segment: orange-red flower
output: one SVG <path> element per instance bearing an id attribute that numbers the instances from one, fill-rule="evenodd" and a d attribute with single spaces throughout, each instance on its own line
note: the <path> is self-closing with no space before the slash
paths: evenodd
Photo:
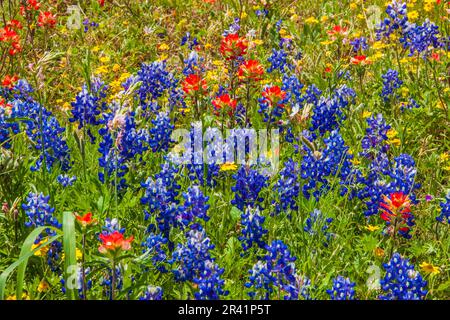
<path id="1" fill-rule="evenodd" d="M 42 12 L 42 10 L 39 14 L 38 21 L 38 26 L 43 27 L 48 27 L 53 28 L 56 24 L 56 16 L 54 15 L 49 11 Z"/>
<path id="2" fill-rule="evenodd" d="M 6 75 L 2 81 L 2 86 L 7 88 L 11 89 L 19 79 L 17 75 L 12 76 L 8 75 Z"/>
<path id="3" fill-rule="evenodd" d="M 126 251 L 131 249 L 131 243 L 134 239 L 133 235 L 127 239 L 124 238 L 123 234 L 117 231 L 112 232 L 114 233 L 108 234 L 100 234 L 99 236 L 102 243 L 98 249 L 100 253 L 105 254 L 110 254 L 114 256 L 121 251 Z"/>
<path id="4" fill-rule="evenodd" d="M 344 26 L 345 27 L 343 27 L 339 25 L 336 25 L 330 30 L 326 32 L 331 36 L 340 35 L 340 36 L 344 36 L 348 34 L 348 28 Z"/>
<path id="5" fill-rule="evenodd" d="M 217 111 L 223 109 L 228 110 L 229 115 L 232 115 L 236 107 L 237 103 L 237 101 L 233 99 L 228 95 L 230 94 L 222 94 L 213 100 L 212 103 L 214 105 L 215 111 Z"/>
<path id="6" fill-rule="evenodd" d="M 236 59 L 236 58 L 241 56 L 245 54 L 248 47 L 248 41 L 244 38 L 241 37 L 237 34 L 229 34 L 222 39 L 220 49 L 221 54 L 228 60 Z"/>
<path id="7" fill-rule="evenodd" d="M 85 228 L 90 225 L 97 223 L 97 220 L 93 218 L 93 216 L 91 212 L 89 212 L 83 215 L 79 215 L 75 213 L 75 217 L 82 227 Z"/>
<path id="8" fill-rule="evenodd" d="M 411 226 L 414 226 L 414 217 L 411 213 L 411 208 L 410 210 L 411 202 L 409 197 L 402 192 L 393 192 L 389 196 L 383 195 L 383 200 L 380 204 L 381 210 L 381 217 L 387 224 L 389 227 L 387 232 L 391 234 L 395 232 L 399 232 L 403 237 L 409 238 L 409 231 Z"/>
<path id="9" fill-rule="evenodd" d="M 239 79 L 244 80 L 252 80 L 257 81 L 262 80 L 262 76 L 264 73 L 264 67 L 256 60 L 248 60 L 239 66 L 238 73 L 238 75 Z"/>
<path id="10" fill-rule="evenodd" d="M 14 28 L 18 29 L 22 29 L 23 28 L 20 22 L 20 21 L 14 19 L 12 20 L 11 20 L 7 22 L 6 26 L 14 29 Z"/>
<path id="11" fill-rule="evenodd" d="M 281 100 L 283 100 L 286 96 L 286 92 L 282 90 L 281 89 L 279 86 L 273 86 L 269 87 L 266 87 L 262 93 L 262 95 L 265 99 L 269 100 L 272 105 L 276 104 L 277 103 Z"/>
<path id="12" fill-rule="evenodd" d="M 350 59 L 350 62 L 355 65 L 364 65 L 371 64 L 371 61 L 364 55 L 358 55 L 360 56 L 355 56 Z"/>
<path id="13" fill-rule="evenodd" d="M 189 74 L 185 79 L 182 84 L 182 88 L 185 93 L 188 94 L 194 93 L 198 91 L 202 92 L 206 91 L 207 88 L 206 81 L 203 79 L 198 75 L 194 74 Z"/>

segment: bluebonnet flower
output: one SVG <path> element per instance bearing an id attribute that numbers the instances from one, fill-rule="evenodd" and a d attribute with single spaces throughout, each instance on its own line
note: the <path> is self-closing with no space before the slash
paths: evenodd
<path id="1" fill-rule="evenodd" d="M 141 204 L 147 205 L 148 209 L 144 210 L 146 221 L 151 215 L 155 215 L 159 230 L 161 231 L 165 238 L 169 239 L 169 236 L 171 228 L 178 226 L 178 222 L 177 218 L 178 214 L 178 209 L 173 199 L 173 194 L 168 189 L 167 185 L 162 178 L 157 178 L 154 180 L 150 177 L 145 181 L 147 182 L 141 184 L 144 189 L 145 187 L 145 195 L 141 199 Z"/>
<path id="2" fill-rule="evenodd" d="M 367 50 L 368 48 L 367 39 L 364 37 L 358 37 L 360 38 L 356 38 L 351 41 L 350 40 L 350 45 L 351 45 L 354 52 L 363 51 Z"/>
<path id="3" fill-rule="evenodd" d="M 373 160 L 378 153 L 386 153 L 389 149 L 389 145 L 385 142 L 388 140 L 387 133 L 392 127 L 386 123 L 381 114 L 378 115 L 370 117 L 366 120 L 368 125 L 366 129 L 366 133 L 361 142 L 362 147 L 363 151 L 361 155 L 369 159 Z"/>
<path id="4" fill-rule="evenodd" d="M 71 114 L 72 112 L 72 118 L 69 119 L 70 122 L 78 122 L 78 128 L 80 129 L 88 125 L 98 125 L 98 117 L 103 109 L 100 101 L 101 97 L 94 94 L 95 93 L 89 90 L 86 84 L 84 84 L 80 93 L 76 96 L 75 101 L 71 103 L 72 107 Z"/>
<path id="5" fill-rule="evenodd" d="M 442 223 L 448 223 L 446 224 L 450 225 L 450 192 L 448 192 L 445 199 L 445 203 L 444 201 L 440 203 L 440 209 L 441 209 L 440 213 L 438 217 L 436 217 L 436 220 Z"/>
<path id="6" fill-rule="evenodd" d="M 101 285 L 103 288 L 103 295 L 106 297 L 110 300 L 112 300 L 113 296 L 112 283 L 113 277 L 112 272 L 113 272 L 111 268 L 107 268 L 105 272 L 103 274 L 101 278 Z M 115 286 L 114 291 L 123 289 L 123 270 L 122 272 L 121 266 L 116 266 L 115 273 Z"/>
<path id="7" fill-rule="evenodd" d="M 379 298 L 383 300 L 419 300 L 424 299 L 427 293 L 426 287 L 427 283 L 420 274 L 409 261 L 409 259 L 404 258 L 403 259 L 399 253 L 394 253 L 391 259 L 387 264 L 383 264 L 384 269 L 386 270 L 386 274 L 384 278 L 380 280 L 381 287 L 384 292 Z"/>
<path id="8" fill-rule="evenodd" d="M 255 208 L 247 207 L 245 213 L 241 214 L 242 235 L 238 237 L 242 244 L 244 251 L 246 251 L 252 247 L 254 243 L 261 248 L 265 248 L 266 244 L 263 239 L 264 235 L 268 233 L 268 230 L 264 229 L 262 225 L 264 224 L 265 218 L 260 212 L 259 208 Z"/>
<path id="9" fill-rule="evenodd" d="M 48 202 L 49 202 L 50 196 L 44 196 L 43 193 L 29 193 L 27 197 L 27 203 L 22 205 L 22 207 L 25 211 L 28 220 L 24 223 L 26 227 L 34 227 L 51 226 L 57 228 L 61 228 L 62 226 L 57 219 L 53 214 L 55 209 L 50 206 Z M 55 231 L 48 228 L 45 230 L 48 235 L 51 236 L 57 235 Z M 39 243 L 42 238 L 42 235 L 39 235 L 36 239 L 35 244 Z"/>
<path id="10" fill-rule="evenodd" d="M 134 112 L 123 110 L 125 109 L 115 105 L 113 112 L 105 113 L 101 122 L 103 127 L 98 131 L 102 138 L 98 149 L 101 154 L 99 158 L 99 166 L 103 168 L 103 172 L 99 172 L 99 180 L 103 183 L 109 182 L 121 189 L 125 187 L 126 183 L 124 176 L 128 170 L 127 161 L 135 158 L 136 155 L 142 155 L 148 148 L 148 133 L 143 129 L 137 130 L 135 121 Z"/>
<path id="11" fill-rule="evenodd" d="M 188 31 L 182 38 L 180 45 L 183 46 L 186 44 L 188 44 L 188 46 L 189 50 L 193 50 L 193 48 L 199 45 L 198 41 L 196 37 L 192 37 L 190 33 Z"/>
<path id="12" fill-rule="evenodd" d="M 409 98 L 407 102 L 402 102 L 400 108 L 401 111 L 403 112 L 408 109 L 420 108 L 420 106 L 413 98 Z"/>
<path id="13" fill-rule="evenodd" d="M 166 252 L 163 247 L 168 243 L 168 240 L 162 236 L 151 233 L 142 244 L 144 248 L 142 253 L 147 253 L 152 256 L 152 263 L 158 271 L 165 273 L 167 270 L 165 264 L 168 259 Z"/>
<path id="14" fill-rule="evenodd" d="M 34 143 L 33 147 L 41 153 L 33 166 L 31 167 L 31 171 L 38 171 L 44 165 L 48 172 L 51 170 L 55 163 L 59 163 L 61 170 L 66 171 L 70 168 L 71 163 L 69 149 L 67 143 L 63 137 L 63 133 L 65 132 L 65 128 L 61 127 L 58 121 L 51 112 L 39 104 L 33 101 L 26 101 L 16 100 L 11 104 L 13 105 L 11 118 L 27 118 L 23 121 L 26 125 L 26 132 L 28 136 Z"/>
<path id="15" fill-rule="evenodd" d="M 61 261 L 61 254 L 63 250 L 63 246 L 61 242 L 57 240 L 51 243 L 48 247 L 47 254 L 47 264 L 49 265 L 50 269 L 52 272 L 61 273 L 60 263 Z"/>
<path id="16" fill-rule="evenodd" d="M 244 285 L 248 288 L 252 288 L 256 291 L 251 291 L 248 293 L 251 298 L 269 300 L 275 288 L 278 288 L 278 294 L 280 295 L 281 291 L 286 291 L 296 281 L 295 276 L 295 263 L 296 258 L 292 257 L 286 245 L 280 240 L 274 240 L 270 245 L 266 245 L 267 254 L 253 266 L 252 270 L 249 271 L 250 276 L 249 281 Z"/>
<path id="17" fill-rule="evenodd" d="M 309 235 L 314 236 L 318 235 L 319 237 L 324 239 L 322 243 L 326 248 L 333 235 L 333 234 L 328 231 L 329 227 L 333 220 L 332 218 L 325 216 L 319 209 L 314 209 L 314 211 L 310 213 L 310 217 L 307 218 L 305 224 L 304 229 Z"/>
<path id="18" fill-rule="evenodd" d="M 114 218 L 113 219 L 109 218 L 106 218 L 103 226 L 102 227 L 102 233 L 106 235 L 107 234 L 111 234 L 117 231 L 123 234 L 125 233 L 125 228 L 121 228 L 119 224 L 118 219 Z"/>
<path id="19" fill-rule="evenodd" d="M 240 19 L 238 18 L 236 18 L 232 21 L 234 22 L 230 24 L 228 29 L 227 29 L 223 32 L 222 36 L 225 37 L 230 34 L 236 34 L 239 32 L 240 28 Z"/>
<path id="20" fill-rule="evenodd" d="M 259 9 L 255 10 L 255 14 L 259 17 L 265 17 L 267 16 L 269 12 L 268 10 L 264 8 L 265 9 Z"/>
<path id="21" fill-rule="evenodd" d="M 383 81 L 383 86 L 381 94 L 382 98 L 383 96 L 384 101 L 388 101 L 392 98 L 395 99 L 399 97 L 396 93 L 398 88 L 402 86 L 403 82 L 404 81 L 400 80 L 398 76 L 399 76 L 398 71 L 390 69 L 386 72 L 386 73 L 382 75 Z"/>
<path id="22" fill-rule="evenodd" d="M 345 278 L 341 276 L 336 277 L 338 278 L 333 279 L 333 285 L 331 289 L 327 290 L 327 292 L 332 300 L 354 300 L 354 296 L 355 292 L 354 288 L 355 284 L 354 282 L 351 282 L 349 278 Z"/>
<path id="23" fill-rule="evenodd" d="M 18 123 L 13 122 L 9 121 L 10 117 L 7 113 L 7 109 L 2 107 L 0 104 L 0 144 L 3 148 L 8 149 L 12 148 L 11 147 L 11 140 L 10 142 L 11 137 L 11 133 L 16 134 L 20 133 L 20 129 Z M 0 97 L 0 101 L 1 103 L 1 99 Z"/>
<path id="24" fill-rule="evenodd" d="M 322 193 L 327 191 L 330 187 L 329 178 L 337 176 L 340 176 L 342 181 L 345 181 L 351 172 L 350 168 L 351 164 L 350 161 L 351 157 L 348 153 L 348 148 L 338 131 L 332 131 L 329 137 L 324 139 L 325 148 L 320 150 L 314 150 L 305 144 L 303 148 L 306 153 L 302 160 L 301 167 L 301 178 L 306 180 L 303 186 L 303 194 L 309 199 L 312 190 L 314 190 L 312 194 L 317 200 Z"/>
<path id="25" fill-rule="evenodd" d="M 298 197 L 300 189 L 300 184 L 298 180 L 299 171 L 300 171 L 299 167 L 297 163 L 290 158 L 285 164 L 283 169 L 280 172 L 280 177 L 274 187 L 274 191 L 276 191 L 279 196 L 279 202 L 274 200 L 273 200 L 272 204 L 275 204 L 275 213 L 280 214 L 281 212 L 285 212 L 296 211 L 298 208 L 296 201 Z"/>
<path id="26" fill-rule="evenodd" d="M 149 144 L 153 152 L 167 151 L 169 147 L 170 143 L 172 143 L 171 136 L 174 127 L 171 123 L 170 116 L 169 118 L 168 113 L 161 112 L 156 115 L 156 118 L 152 122 L 153 126 L 150 130 Z"/>
<path id="27" fill-rule="evenodd" d="M 183 73 L 186 77 L 187 76 L 191 74 L 199 74 L 204 72 L 205 71 L 203 65 L 202 67 L 203 58 L 199 58 L 197 51 L 193 50 L 189 55 L 188 58 L 184 60 L 184 66 Z"/>
<path id="28" fill-rule="evenodd" d="M 438 48 L 442 45 L 439 40 L 439 27 L 433 23 L 426 19 L 422 25 L 414 25 L 409 29 L 407 33 L 403 44 L 405 48 L 409 48 L 410 54 L 408 55 L 412 56 L 416 53 L 421 55 L 424 58 L 428 57 L 431 52 L 432 48 Z"/>
<path id="29" fill-rule="evenodd" d="M 144 111 L 148 107 L 164 94 L 164 93 L 174 89 L 178 82 L 171 73 L 167 70 L 165 61 L 156 61 L 150 64 L 142 64 L 140 69 L 137 74 L 137 81 L 141 81 L 141 85 L 137 92 L 140 100 L 141 105 Z"/>
<path id="30" fill-rule="evenodd" d="M 236 173 L 232 177 L 236 182 L 236 184 L 230 188 L 235 194 L 235 196 L 231 203 L 236 206 L 239 210 L 244 211 L 248 206 L 253 207 L 264 200 L 259 194 L 262 189 L 267 185 L 268 178 L 258 172 L 258 170 L 245 166 L 241 166 Z"/>
<path id="31" fill-rule="evenodd" d="M 225 282 L 220 276 L 224 273 L 224 269 L 219 267 L 213 260 L 206 260 L 204 263 L 204 267 L 199 272 L 198 276 L 193 279 L 193 282 L 198 285 L 198 290 L 195 294 L 195 299 L 200 300 L 219 300 L 221 295 L 226 296 L 230 292 L 223 290 Z"/>
<path id="32" fill-rule="evenodd" d="M 283 298 L 286 300 L 299 300 L 301 296 L 304 300 L 311 300 L 310 292 L 311 290 L 311 280 L 307 277 L 297 273 L 296 275 L 295 273 L 295 282 L 292 283 L 285 286 L 285 290 L 289 293 Z"/>
<path id="33" fill-rule="evenodd" d="M 296 75 L 283 75 L 283 85 L 281 89 L 287 93 L 289 93 L 288 94 L 290 98 L 290 103 L 300 109 L 304 106 L 303 105 L 305 98 L 303 95 L 302 90 L 304 86 L 300 81 Z"/>
<path id="34" fill-rule="evenodd" d="M 65 174 L 59 174 L 57 178 L 58 183 L 62 185 L 64 188 L 70 186 L 74 185 L 73 184 L 77 179 L 77 177 L 75 176 L 70 177 L 69 175 Z"/>
<path id="35" fill-rule="evenodd" d="M 286 68 L 291 69 L 292 67 L 287 61 L 287 53 L 282 49 L 281 49 L 277 51 L 276 49 L 272 49 L 272 55 L 268 58 L 268 62 L 270 62 L 270 66 L 267 70 L 268 74 L 276 70 L 279 70 L 279 72 L 284 73 L 286 69 Z"/>
<path id="36" fill-rule="evenodd" d="M 307 103 L 314 104 L 314 105 L 317 104 L 322 93 L 322 91 L 313 84 L 312 84 L 306 88 L 306 91 L 304 96 Z"/>
<path id="37" fill-rule="evenodd" d="M 418 201 L 416 199 L 415 191 L 420 188 L 420 184 L 415 182 L 416 178 L 417 171 L 414 159 L 410 155 L 406 154 L 400 154 L 398 157 L 394 158 L 394 162 L 391 170 L 389 175 L 391 179 L 387 187 L 391 191 L 399 191 L 409 195 L 408 196 L 413 204 L 417 204 Z"/>
<path id="38" fill-rule="evenodd" d="M 184 201 L 184 205 L 180 206 L 178 210 L 179 216 L 176 218 L 181 225 L 186 226 L 193 222 L 195 218 L 202 219 L 206 222 L 210 219 L 207 215 L 207 211 L 211 205 L 207 204 L 210 197 L 204 196 L 199 186 L 194 185 L 194 186 L 188 188 L 187 192 L 183 194 Z"/>
<path id="39" fill-rule="evenodd" d="M 333 94 L 328 98 L 322 97 L 316 102 L 313 110 L 313 114 L 311 118 L 311 124 L 310 131 L 314 132 L 318 131 L 321 136 L 326 135 L 324 134 L 338 128 L 341 122 L 345 119 L 344 110 L 348 105 L 354 101 L 356 94 L 353 90 L 345 85 L 342 86 L 334 90 Z"/>
<path id="40" fill-rule="evenodd" d="M 377 40 L 384 38 L 388 39 L 392 33 L 397 32 L 402 34 L 408 30 L 410 26 L 407 15 L 407 7 L 406 3 L 394 0 L 386 7 L 386 12 L 389 17 L 384 19 L 377 27 L 376 32 Z"/>
<path id="41" fill-rule="evenodd" d="M 191 281 L 199 275 L 205 270 L 205 262 L 209 260 L 213 260 L 210 255 L 210 250 L 214 249 L 214 245 L 212 244 L 210 239 L 206 234 L 205 230 L 199 224 L 193 224 L 188 232 L 186 232 L 186 243 L 184 244 L 179 243 L 172 255 L 172 259 L 168 262 L 172 264 L 177 264 L 176 268 L 172 270 L 176 281 Z"/>
<path id="42" fill-rule="evenodd" d="M 95 28 L 96 28 L 100 25 L 99 24 L 93 21 L 90 21 L 87 17 L 86 19 L 82 21 L 84 22 L 82 23 L 84 26 L 84 32 L 87 33 L 90 27 Z"/>
<path id="43" fill-rule="evenodd" d="M 139 296 L 139 300 L 162 300 L 163 291 L 162 287 L 149 285 L 144 293 L 140 298 Z"/>

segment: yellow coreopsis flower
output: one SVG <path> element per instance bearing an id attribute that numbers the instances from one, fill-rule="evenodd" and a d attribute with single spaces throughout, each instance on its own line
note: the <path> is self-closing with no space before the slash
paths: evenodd
<path id="1" fill-rule="evenodd" d="M 424 262 L 419 265 L 422 271 L 429 274 L 439 274 L 440 272 L 440 268 L 432 265 L 432 264 L 425 262 Z"/>
<path id="2" fill-rule="evenodd" d="M 306 19 L 305 18 L 305 23 L 308 24 L 317 24 L 319 21 L 314 17 L 310 17 Z"/>
<path id="3" fill-rule="evenodd" d="M 106 66 L 99 66 L 97 69 L 96 67 L 95 74 L 103 74 L 108 73 L 108 67 Z"/>
<path id="4" fill-rule="evenodd" d="M 233 171 L 237 169 L 237 165 L 234 163 L 225 163 L 220 166 L 220 171 Z"/>
<path id="5" fill-rule="evenodd" d="M 112 68 L 113 72 L 118 72 L 121 68 L 122 67 L 118 64 L 114 64 Z"/>
<path id="6" fill-rule="evenodd" d="M 415 10 L 411 11 L 407 13 L 408 20 L 412 21 L 416 20 L 419 16 L 418 12 Z"/>
<path id="7" fill-rule="evenodd" d="M 324 22 L 328 21 L 328 16 L 322 16 L 320 19 L 321 23 L 326 23 Z"/>
<path id="8" fill-rule="evenodd" d="M 368 111 L 364 111 L 362 116 L 364 117 L 362 118 L 366 118 L 365 119 L 370 117 L 372 114 L 372 112 Z"/>
<path id="9" fill-rule="evenodd" d="M 350 2 L 350 9 L 354 10 L 358 8 L 358 5 L 356 3 L 352 2 L 351 4 Z"/>
<path id="10" fill-rule="evenodd" d="M 445 162 L 449 160 L 450 158 L 450 154 L 447 152 L 443 152 L 445 153 L 440 154 L 440 160 L 441 162 Z"/>
<path id="11" fill-rule="evenodd" d="M 103 56 L 99 58 L 100 62 L 105 64 L 110 62 L 110 58 L 107 56 Z"/>
<path id="12" fill-rule="evenodd" d="M 369 231 L 372 232 L 379 230 L 380 228 L 379 226 L 375 226 L 368 224 L 370 225 L 365 226 L 364 228 Z"/>
<path id="13" fill-rule="evenodd" d="M 255 45 L 262 45 L 264 42 L 263 41 L 259 39 L 256 39 L 252 41 Z"/>

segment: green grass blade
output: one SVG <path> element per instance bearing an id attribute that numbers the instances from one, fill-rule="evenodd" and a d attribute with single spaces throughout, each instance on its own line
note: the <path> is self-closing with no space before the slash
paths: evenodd
<path id="1" fill-rule="evenodd" d="M 76 244 L 75 221 L 74 216 L 72 212 L 63 212 L 63 248 L 65 255 L 65 270 L 64 274 L 66 286 L 66 292 L 68 300 L 75 300 L 77 296 L 76 293 L 76 288 L 71 287 L 71 282 L 69 277 L 73 276 L 72 272 L 76 271 L 76 267 L 77 263 L 76 258 Z"/>
<path id="2" fill-rule="evenodd" d="M 21 268 L 19 273 L 18 271 L 18 281 L 16 289 L 16 294 L 20 292 L 20 296 L 15 296 L 18 300 L 22 298 L 23 284 L 24 275 L 28 260 L 36 252 L 42 248 L 48 245 L 60 237 L 62 235 L 58 235 L 53 237 L 33 250 L 31 250 L 33 244 L 37 236 L 46 229 L 49 227 L 41 227 L 34 230 L 28 236 L 22 246 L 21 252 L 19 258 L 5 270 L 3 272 L 0 276 L 0 300 L 4 300 L 5 289 L 7 280 L 12 271 L 17 267 Z"/>

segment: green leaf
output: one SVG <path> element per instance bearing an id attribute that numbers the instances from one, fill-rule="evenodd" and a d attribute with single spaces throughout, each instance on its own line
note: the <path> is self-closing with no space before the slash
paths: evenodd
<path id="1" fill-rule="evenodd" d="M 238 208 L 233 206 L 231 209 L 230 214 L 234 221 L 235 220 L 239 220 L 241 217 L 242 213 Z"/>
<path id="2" fill-rule="evenodd" d="M 65 255 L 65 269 L 64 276 L 66 284 L 69 284 L 69 277 L 72 276 L 71 271 L 76 270 L 77 261 L 76 260 L 76 244 L 75 221 L 74 216 L 72 212 L 67 212 L 67 211 L 63 213 L 63 225 L 62 223 L 63 230 L 63 248 Z M 67 286 L 66 291 L 67 298 L 70 300 L 75 300 L 77 296 L 76 293 L 75 288 L 68 288 L 71 286 Z"/>
<path id="3" fill-rule="evenodd" d="M 3 271 L 3 272 L 0 276 L 0 300 L 3 300 L 5 292 L 6 282 L 10 274 L 15 268 L 19 266 L 17 277 L 16 297 L 19 301 L 22 297 L 23 287 L 23 281 L 26 268 L 29 258 L 42 248 L 48 245 L 60 237 L 62 235 L 57 235 L 53 237 L 33 250 L 31 249 L 34 242 L 38 235 L 48 228 L 56 230 L 55 228 L 46 226 L 37 228 L 31 232 L 25 240 L 22 246 L 21 252 L 19 257 L 16 261 Z M 17 297 L 17 292 L 19 294 Z"/>

